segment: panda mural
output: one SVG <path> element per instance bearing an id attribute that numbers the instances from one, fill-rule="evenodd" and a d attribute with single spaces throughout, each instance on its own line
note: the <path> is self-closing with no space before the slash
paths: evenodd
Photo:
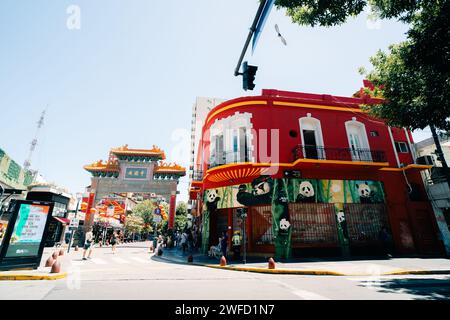
<path id="1" fill-rule="evenodd" d="M 219 195 L 219 191 L 216 189 L 209 189 L 211 190 L 206 190 L 206 196 L 205 194 L 206 200 L 205 202 L 208 212 L 213 212 L 217 209 L 217 205 L 220 199 Z"/>
<path id="2" fill-rule="evenodd" d="M 347 226 L 347 222 L 343 211 L 341 209 L 337 214 L 337 220 L 342 230 L 343 234 L 343 236 L 347 239 L 349 239 L 348 231 Z"/>
<path id="3" fill-rule="evenodd" d="M 273 180 L 270 176 L 260 176 L 252 181 L 251 185 L 252 189 L 250 193 L 247 189 L 247 185 L 243 184 L 239 186 L 239 190 L 236 196 L 237 202 L 245 206 L 259 205 L 266 204 L 270 204 L 272 200 Z"/>
<path id="4" fill-rule="evenodd" d="M 299 187 L 298 194 L 296 198 L 296 203 L 314 203 L 316 202 L 315 191 L 313 184 L 309 181 L 301 181 Z"/>
<path id="5" fill-rule="evenodd" d="M 357 192 L 359 196 L 360 200 L 360 203 L 365 204 L 369 204 L 374 203 L 373 198 L 373 193 L 367 181 L 363 183 L 355 184 L 356 189 L 357 187 Z"/>

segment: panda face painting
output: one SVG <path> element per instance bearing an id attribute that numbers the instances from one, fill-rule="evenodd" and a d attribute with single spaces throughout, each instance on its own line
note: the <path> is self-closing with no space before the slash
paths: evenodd
<path id="1" fill-rule="evenodd" d="M 314 196 L 314 189 L 311 183 L 307 181 L 303 181 L 300 185 L 300 189 L 299 193 L 301 194 L 305 197 L 310 197 Z"/>
<path id="2" fill-rule="evenodd" d="M 206 199 L 206 205 L 209 212 L 212 212 L 216 210 L 217 209 L 217 205 L 220 199 L 220 198 L 218 195 L 218 190 L 216 189 L 212 189 L 214 190 L 207 190 Z"/>
<path id="3" fill-rule="evenodd" d="M 251 189 L 249 189 L 244 185 L 239 185 L 239 191 L 236 196 L 237 202 L 245 206 L 258 205 L 266 204 L 270 204 L 272 200 L 273 182 L 272 178 L 267 176 L 260 176 L 254 180 L 251 184 Z"/>
<path id="4" fill-rule="evenodd" d="M 296 201 L 298 203 L 310 203 L 315 202 L 315 191 L 313 186 L 311 182 L 309 181 L 302 181 L 299 186 L 299 191 Z"/>
<path id="5" fill-rule="evenodd" d="M 269 193 L 271 189 L 269 183 L 265 181 L 259 183 L 254 186 L 253 193 L 256 195 L 262 195 L 267 194 Z"/>
<path id="6" fill-rule="evenodd" d="M 218 190 L 208 190 L 207 197 L 207 201 L 210 202 L 210 203 L 215 201 L 218 196 Z"/>
<path id="7" fill-rule="evenodd" d="M 356 184 L 357 191 L 360 198 L 360 202 L 363 203 L 372 203 L 372 192 L 367 182 L 366 183 L 360 184 Z"/>

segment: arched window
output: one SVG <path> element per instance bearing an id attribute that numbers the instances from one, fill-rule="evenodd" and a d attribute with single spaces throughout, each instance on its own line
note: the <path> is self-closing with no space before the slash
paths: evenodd
<path id="1" fill-rule="evenodd" d="M 309 159 L 326 159 L 321 124 L 319 120 L 310 116 L 312 115 L 310 114 L 306 117 L 300 118 L 300 130 L 302 142 L 304 158 Z"/>
<path id="2" fill-rule="evenodd" d="M 351 156 L 353 161 L 364 161 L 371 162 L 372 158 L 369 144 L 366 129 L 364 124 L 356 120 L 354 117 L 352 120 L 345 123 L 347 135 Z"/>

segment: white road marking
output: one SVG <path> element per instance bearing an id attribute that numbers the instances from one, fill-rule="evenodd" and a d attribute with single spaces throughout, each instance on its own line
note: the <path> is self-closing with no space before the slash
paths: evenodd
<path id="1" fill-rule="evenodd" d="M 110 259 L 117 263 L 122 264 L 129 264 L 130 262 L 121 258 L 117 257 L 113 257 Z"/>
<path id="2" fill-rule="evenodd" d="M 71 264 L 74 266 L 80 266 L 84 264 L 83 261 L 71 261 Z"/>
<path id="3" fill-rule="evenodd" d="M 296 290 L 291 292 L 296 295 L 305 300 L 330 300 L 330 299 L 316 293 L 304 290 Z"/>
<path id="4" fill-rule="evenodd" d="M 296 295 L 305 300 L 330 300 L 330 299 L 324 296 L 315 293 L 310 291 L 302 290 L 299 289 L 283 282 L 278 280 L 272 280 L 271 282 L 277 283 L 286 288 L 290 289 L 293 294 Z"/>
<path id="5" fill-rule="evenodd" d="M 142 263 L 146 264 L 150 263 L 150 260 L 146 260 L 142 258 L 138 257 L 133 257 L 129 258 L 140 263 Z"/>
<path id="6" fill-rule="evenodd" d="M 100 264 L 103 265 L 108 263 L 102 259 L 98 258 L 92 258 L 91 261 L 96 264 Z"/>

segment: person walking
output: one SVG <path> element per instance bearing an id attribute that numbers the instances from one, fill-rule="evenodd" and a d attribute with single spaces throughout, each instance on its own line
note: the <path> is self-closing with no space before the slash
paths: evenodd
<path id="1" fill-rule="evenodd" d="M 181 241 L 180 243 L 182 247 L 182 252 L 185 253 L 187 246 L 188 237 L 186 233 L 186 232 L 185 230 L 181 236 Z"/>
<path id="2" fill-rule="evenodd" d="M 85 238 L 83 256 L 82 260 L 85 260 L 90 259 L 92 253 L 93 237 L 92 228 L 89 228 L 85 236 Z M 86 259 L 86 254 L 88 250 L 89 252 L 87 257 Z"/>
<path id="3" fill-rule="evenodd" d="M 238 230 L 236 231 L 235 231 L 233 236 L 232 239 L 233 257 L 234 260 L 238 260 L 240 258 L 241 244 L 241 238 L 240 231 Z"/>
<path id="4" fill-rule="evenodd" d="M 112 237 L 111 235 L 111 240 L 110 242 L 112 246 L 112 254 L 115 254 L 116 247 L 118 240 L 118 235 L 117 237 L 116 232 L 113 232 Z"/>
<path id="5" fill-rule="evenodd" d="M 227 232 L 225 231 L 223 231 L 221 242 L 221 246 L 222 254 L 226 259 L 227 254 L 227 250 L 228 240 Z"/>

